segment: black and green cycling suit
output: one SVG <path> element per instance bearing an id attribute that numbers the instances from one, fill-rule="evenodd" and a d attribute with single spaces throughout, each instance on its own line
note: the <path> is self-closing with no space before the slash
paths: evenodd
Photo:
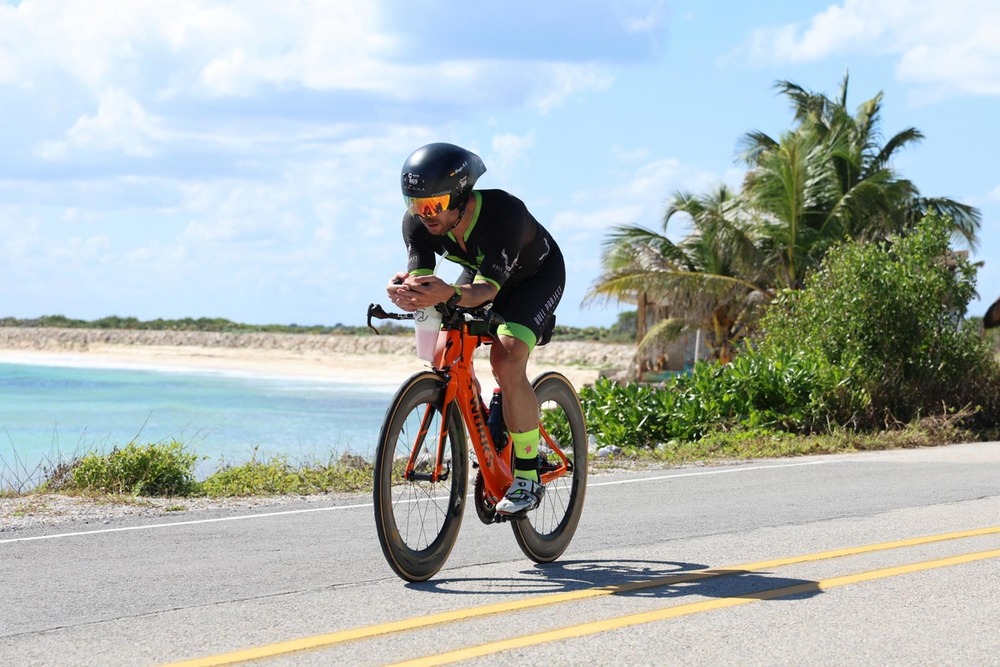
<path id="1" fill-rule="evenodd" d="M 563 293 L 565 282 L 565 264 L 559 248 L 547 230 L 539 224 L 519 199 L 501 190 L 476 190 L 472 195 L 475 199 L 475 215 L 464 236 L 464 252 L 450 231 L 446 236 L 430 235 L 417 216 L 405 213 L 402 226 L 404 239 L 408 253 L 408 270 L 411 275 L 431 275 L 434 270 L 438 254 L 465 267 L 457 283 L 489 282 L 499 289 L 491 307 L 507 321 L 497 333 L 513 336 L 525 342 L 531 350 L 543 334 Z"/>

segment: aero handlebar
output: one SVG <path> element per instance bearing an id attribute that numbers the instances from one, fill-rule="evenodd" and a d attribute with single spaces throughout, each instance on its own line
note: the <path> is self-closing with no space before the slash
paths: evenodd
<path id="1" fill-rule="evenodd" d="M 480 306 L 469 308 L 454 305 L 450 306 L 444 303 L 439 303 L 435 307 L 442 315 L 442 329 L 457 328 L 467 323 L 479 323 L 489 330 L 494 331 L 496 327 L 504 323 L 503 317 L 486 307 Z M 378 330 L 372 323 L 372 319 L 405 320 L 414 320 L 414 313 L 400 313 L 388 312 L 379 304 L 372 303 L 367 308 L 367 326 L 378 334 Z"/>

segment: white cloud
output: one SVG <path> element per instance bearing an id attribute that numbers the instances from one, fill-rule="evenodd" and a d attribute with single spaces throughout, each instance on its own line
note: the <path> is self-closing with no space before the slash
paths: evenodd
<path id="1" fill-rule="evenodd" d="M 602 66 L 573 64 L 536 65 L 541 76 L 536 75 L 536 79 L 542 79 L 542 84 L 537 86 L 529 101 L 532 107 L 543 113 L 547 113 L 560 104 L 569 96 L 582 91 L 600 91 L 609 88 L 614 80 L 614 76 L 608 68 Z"/>
<path id="2" fill-rule="evenodd" d="M 64 140 L 45 142 L 37 151 L 43 159 L 55 160 L 62 159 L 72 152 L 120 153 L 132 157 L 149 157 L 153 152 L 153 144 L 163 141 L 166 137 L 161 120 L 150 114 L 132 97 L 122 90 L 113 89 L 105 92 L 100 96 L 97 112 L 92 116 L 83 116 L 68 130 Z"/>
<path id="3" fill-rule="evenodd" d="M 97 235 L 88 237 L 72 237 L 55 244 L 47 244 L 47 259 L 52 261 L 52 266 L 57 270 L 64 273 L 76 273 L 104 260 L 110 247 L 110 239 L 105 235 Z"/>
<path id="4" fill-rule="evenodd" d="M 290 190 L 286 184 L 281 183 L 268 185 L 226 181 L 187 186 L 186 206 L 194 218 L 186 227 L 180 239 L 183 244 L 223 244 L 231 246 L 231 251 L 236 254 L 247 251 L 248 246 L 272 246 L 295 235 L 301 228 L 301 221 L 297 219 L 290 204 Z M 212 253 L 219 252 L 217 247 Z"/>
<path id="5" fill-rule="evenodd" d="M 643 165 L 634 171 L 626 182 L 606 190 L 598 188 L 578 192 L 573 200 L 574 210 L 562 211 L 553 218 L 552 229 L 573 233 L 586 232 L 591 238 L 594 232 L 603 232 L 617 225 L 640 225 L 652 228 L 660 228 L 668 199 L 675 190 L 703 191 L 722 180 L 719 175 L 695 169 L 675 159 L 660 159 Z"/>
<path id="6" fill-rule="evenodd" d="M 794 23 L 755 31 L 740 51 L 748 51 L 758 62 L 777 63 L 798 63 L 814 61 L 838 55 L 888 55 L 898 59 L 896 72 L 901 81 L 928 87 L 938 93 L 1000 95 L 1000 5 L 993 0 L 955 0 L 945 3 L 934 0 L 844 0 L 843 4 L 833 5 L 806 23 Z"/>
<path id="7" fill-rule="evenodd" d="M 0 271 L 19 267 L 26 261 L 31 259 L 42 240 L 41 227 L 37 218 L 19 207 L 11 206 L 5 206 L 0 209 L 0 267 Z"/>
<path id="8" fill-rule="evenodd" d="M 225 25 L 233 22 L 235 16 L 225 8 L 209 8 L 193 0 L 164 3 L 153 0 L 134 0 L 128 3 L 120 3 L 113 0 L 95 0 L 85 3 L 66 3 L 49 0 L 27 0 L 16 7 L 0 6 L 0 45 L 0 61 L 7 60 L 6 80 L 29 87 L 40 85 L 43 77 L 54 71 L 64 72 L 90 88 L 98 90 L 136 75 L 138 62 L 153 49 L 170 50 L 190 44 L 192 32 L 202 31 L 204 35 L 225 35 Z"/>
<path id="9" fill-rule="evenodd" d="M 636 163 L 648 159 L 650 150 L 645 147 L 631 147 L 627 148 L 619 145 L 613 145 L 612 151 L 617 159 L 620 163 Z"/>
<path id="10" fill-rule="evenodd" d="M 503 179 L 510 176 L 517 166 L 524 161 L 528 152 L 535 144 L 535 137 L 531 134 L 523 135 L 503 134 L 493 137 L 490 156 L 486 159 L 488 168 Z"/>
<path id="11" fill-rule="evenodd" d="M 211 96 L 245 94 L 262 84 L 277 87 L 298 86 L 319 90 L 380 90 L 390 93 L 393 68 L 383 61 L 392 49 L 394 41 L 380 29 L 377 3 L 332 3 L 313 0 L 299 3 L 259 3 L 248 11 L 243 8 L 239 24 L 226 44 L 201 69 L 198 81 Z M 262 25 L 269 26 L 267 31 L 259 30 Z M 199 35 L 202 40 L 211 35 Z"/>
<path id="12" fill-rule="evenodd" d="M 16 7 L 0 4 L 0 81 L 36 90 L 66 79 L 96 95 L 109 88 L 128 89 L 136 98 L 165 100 L 187 97 L 213 99 L 250 96 L 267 90 L 362 91 L 392 100 L 451 99 L 474 106 L 506 95 L 507 101 L 547 111 L 579 90 L 599 90 L 608 86 L 613 77 L 607 67 L 561 60 L 557 52 L 551 60 L 521 61 L 487 56 L 426 58 L 419 49 L 413 58 L 406 57 L 407 47 L 388 31 L 382 13 L 397 10 L 374 2 L 328 2 L 316 0 L 242 2 L 213 5 L 195 0 L 179 0 L 167 3 L 156 0 L 95 0 L 85 3 L 66 3 L 53 0 L 27 0 Z"/>
<path id="13" fill-rule="evenodd" d="M 645 13 L 639 13 L 632 15 L 626 17 L 623 22 L 623 26 L 628 33 L 644 33 L 661 27 L 663 22 L 662 11 L 662 5 L 657 4 L 652 7 L 646 9 Z"/>
<path id="14" fill-rule="evenodd" d="M 70 277 L 75 281 L 79 277 L 93 273 L 96 267 L 107 263 L 111 244 L 108 235 L 101 233 L 86 235 L 66 235 L 53 233 L 57 227 L 64 230 L 62 226 L 42 221 L 18 207 L 3 207 L 0 211 L 0 282 L 6 289 L 33 290 L 59 276 Z"/>
<path id="15" fill-rule="evenodd" d="M 122 79 L 134 76 L 143 64 L 170 61 L 170 77 L 208 86 L 210 92 L 221 94 L 261 82 L 274 83 L 323 81 L 332 72 L 360 76 L 355 65 L 392 43 L 378 32 L 378 12 L 375 3 L 330 3 L 319 0 L 300 0 L 296 2 L 251 2 L 213 6 L 196 0 L 179 0 L 167 3 L 156 0 L 132 0 L 126 4 L 112 0 L 92 0 L 86 3 L 66 3 L 49 0 L 27 0 L 16 7 L 0 6 L 0 45 L 0 79 L 30 85 L 43 71 L 62 70 L 94 90 L 122 83 Z"/>

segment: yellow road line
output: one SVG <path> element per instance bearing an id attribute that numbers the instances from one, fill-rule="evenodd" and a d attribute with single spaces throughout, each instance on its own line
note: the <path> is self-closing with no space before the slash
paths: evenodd
<path id="1" fill-rule="evenodd" d="M 535 634 L 498 641 L 414 660 L 395 663 L 392 667 L 432 667 L 489 655 L 507 650 L 527 647 L 560 640 L 574 638 L 684 616 L 766 600 L 812 592 L 823 591 L 851 584 L 1000 557 L 1000 549 L 893 567 L 768 590 L 670 607 L 654 611 L 602 620 Z"/>
<path id="2" fill-rule="evenodd" d="M 327 647 L 346 642 L 497 614 L 508 613 L 545 606 L 728 575 L 888 550 L 1000 533 L 1000 526 L 990 527 L 839 549 L 791 557 L 755 562 L 731 567 L 699 570 L 647 580 L 547 595 L 412 618 L 326 634 L 317 635 L 173 663 L 162 667 L 213 667 L 277 656 L 304 650 Z"/>

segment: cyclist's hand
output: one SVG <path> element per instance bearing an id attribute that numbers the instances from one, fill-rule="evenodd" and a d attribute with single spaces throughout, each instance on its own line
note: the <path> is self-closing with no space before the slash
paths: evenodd
<path id="1" fill-rule="evenodd" d="M 396 304 L 405 310 L 416 310 L 431 306 L 446 300 L 454 291 L 450 285 L 436 276 L 427 275 L 425 276 L 408 276 L 398 290 L 396 295 L 399 300 Z"/>
<path id="2" fill-rule="evenodd" d="M 404 303 L 408 303 L 408 295 L 409 289 L 403 285 L 410 273 L 403 271 L 394 274 L 386 288 L 387 295 L 391 302 L 398 307 L 403 308 Z"/>

